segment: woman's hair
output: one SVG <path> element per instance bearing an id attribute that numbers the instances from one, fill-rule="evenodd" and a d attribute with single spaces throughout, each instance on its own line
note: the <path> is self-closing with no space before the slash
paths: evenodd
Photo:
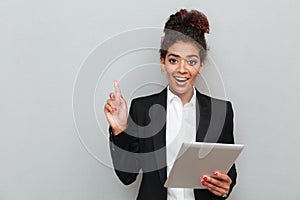
<path id="1" fill-rule="evenodd" d="M 207 46 L 204 33 L 209 33 L 209 23 L 206 16 L 202 13 L 196 10 L 187 11 L 186 9 L 182 9 L 170 16 L 164 27 L 164 36 L 162 37 L 160 51 L 160 58 L 164 60 L 170 46 L 178 41 L 191 42 L 195 44 L 199 48 L 200 52 L 199 53 L 201 62 L 203 62 L 206 56 L 207 52 Z"/>

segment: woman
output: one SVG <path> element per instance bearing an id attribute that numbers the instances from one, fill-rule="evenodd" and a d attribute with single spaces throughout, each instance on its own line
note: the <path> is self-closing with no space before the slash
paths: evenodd
<path id="1" fill-rule="evenodd" d="M 203 200 L 216 199 L 226 199 L 236 182 L 236 172 L 234 164 L 227 174 L 216 171 L 213 176 L 207 176 L 199 177 L 199 183 L 207 189 L 195 189 L 167 188 L 163 186 L 169 173 L 180 146 L 183 141 L 234 143 L 233 132 L 233 110 L 230 102 L 212 98 L 202 94 L 195 89 L 194 84 L 197 78 L 204 68 L 204 62 L 207 52 L 207 46 L 205 38 L 205 34 L 209 32 L 209 24 L 205 15 L 199 11 L 182 9 L 170 16 L 164 27 L 164 36 L 161 41 L 160 58 L 161 68 L 166 73 L 168 80 L 168 86 L 159 93 L 133 100 L 128 114 L 126 102 L 122 96 L 117 82 L 114 83 L 115 91 L 110 94 L 104 109 L 105 114 L 110 126 L 111 155 L 116 173 L 120 180 L 127 185 L 135 181 L 140 169 L 143 175 L 137 199 L 163 199 L 199 199 Z"/>

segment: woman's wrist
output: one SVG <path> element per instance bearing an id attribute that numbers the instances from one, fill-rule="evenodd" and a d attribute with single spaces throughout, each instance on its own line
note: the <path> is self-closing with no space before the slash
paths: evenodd
<path id="1" fill-rule="evenodd" d="M 127 127 L 114 127 L 116 128 L 112 128 L 112 132 L 114 136 L 116 136 L 123 132 L 126 128 Z"/>

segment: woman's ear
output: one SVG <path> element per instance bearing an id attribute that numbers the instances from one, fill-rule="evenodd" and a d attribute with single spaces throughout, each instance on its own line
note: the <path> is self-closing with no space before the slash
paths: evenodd
<path id="1" fill-rule="evenodd" d="M 164 71 L 165 71 L 165 62 L 164 58 L 161 58 L 160 61 L 161 70 Z"/>
<path id="2" fill-rule="evenodd" d="M 200 67 L 198 73 L 199 74 L 201 74 L 203 72 L 204 68 L 204 62 L 201 62 Z"/>

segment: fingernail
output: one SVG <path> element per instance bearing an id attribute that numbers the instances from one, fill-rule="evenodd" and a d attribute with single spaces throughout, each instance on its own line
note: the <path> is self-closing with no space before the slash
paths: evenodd
<path id="1" fill-rule="evenodd" d="M 112 95 L 112 99 L 115 99 L 115 95 L 113 93 Z"/>
<path id="2" fill-rule="evenodd" d="M 122 95 L 119 97 L 123 99 L 123 96 Z"/>
<path id="3" fill-rule="evenodd" d="M 218 172 L 215 172 L 214 175 L 217 176 L 219 175 Z"/>
<path id="4" fill-rule="evenodd" d="M 115 111 L 117 111 L 117 108 L 115 108 Z"/>
<path id="5" fill-rule="evenodd" d="M 203 178 L 205 182 L 206 181 L 209 179 L 206 177 Z"/>
<path id="6" fill-rule="evenodd" d="M 202 185 L 205 186 L 205 182 L 203 181 L 201 181 Z"/>

